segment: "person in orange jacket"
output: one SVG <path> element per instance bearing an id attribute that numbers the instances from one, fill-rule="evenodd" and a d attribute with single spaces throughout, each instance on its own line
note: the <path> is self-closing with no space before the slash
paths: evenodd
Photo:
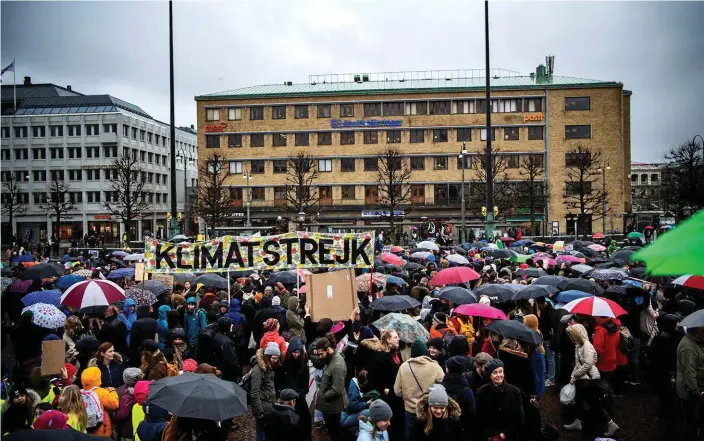
<path id="1" fill-rule="evenodd" d="M 112 437 L 112 424 L 108 412 L 116 411 L 119 406 L 119 397 L 114 387 L 105 388 L 101 387 L 101 370 L 97 367 L 87 367 L 81 375 L 81 381 L 84 390 L 95 392 L 100 400 L 100 404 L 103 409 L 103 424 L 92 434 L 97 436 Z"/>
<path id="2" fill-rule="evenodd" d="M 264 334 L 260 341 L 260 348 L 264 350 L 269 342 L 273 342 L 277 344 L 281 353 L 281 359 L 283 360 L 285 357 L 287 346 L 285 340 L 281 337 L 279 333 L 280 325 L 278 320 L 274 318 L 270 318 L 265 321 L 263 326 Z"/>

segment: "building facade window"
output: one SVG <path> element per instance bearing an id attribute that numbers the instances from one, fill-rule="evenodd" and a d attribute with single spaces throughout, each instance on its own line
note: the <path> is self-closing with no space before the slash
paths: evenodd
<path id="1" fill-rule="evenodd" d="M 451 106 L 449 101 L 431 101 L 430 104 L 430 115 L 445 115 L 450 114 Z"/>
<path id="2" fill-rule="evenodd" d="M 425 204 L 425 184 L 412 184 L 411 187 L 411 202 L 415 204 Z"/>
<path id="3" fill-rule="evenodd" d="M 364 117 L 374 117 L 381 116 L 381 103 L 364 103 L 363 108 L 363 113 Z"/>
<path id="4" fill-rule="evenodd" d="M 421 102 L 415 102 L 405 103 L 405 115 L 427 115 L 427 104 L 426 100 Z"/>
<path id="5" fill-rule="evenodd" d="M 206 121 L 219 121 L 220 119 L 220 109 L 206 109 Z"/>
<path id="6" fill-rule="evenodd" d="M 587 139 L 591 138 L 591 125 L 565 125 L 565 139 Z"/>
<path id="7" fill-rule="evenodd" d="M 383 116 L 404 116 L 404 102 L 391 102 L 389 103 L 383 103 Z"/>
<path id="8" fill-rule="evenodd" d="M 582 191 L 582 187 L 579 182 L 566 182 L 566 196 L 578 196 L 581 194 L 589 195 L 592 191 L 591 186 L 592 182 L 588 181 L 585 181 L 581 183 L 583 186 L 583 193 Z"/>
<path id="9" fill-rule="evenodd" d="M 400 143 L 401 141 L 401 131 L 399 130 L 388 130 L 387 129 L 386 134 L 387 140 L 386 138 L 387 143 Z"/>
<path id="10" fill-rule="evenodd" d="M 272 134 L 272 144 L 274 147 L 281 146 L 286 146 L 287 144 L 287 135 L 282 133 L 274 133 L 276 134 Z"/>
<path id="11" fill-rule="evenodd" d="M 332 132 L 318 132 L 317 135 L 317 141 L 318 145 L 332 145 Z"/>
<path id="12" fill-rule="evenodd" d="M 286 106 L 272 106 L 272 119 L 277 120 L 286 119 Z"/>
<path id="13" fill-rule="evenodd" d="M 67 126 L 68 132 L 68 136 L 71 137 L 76 137 L 81 136 L 81 125 L 69 125 Z"/>
<path id="14" fill-rule="evenodd" d="M 251 193 L 251 200 L 254 201 L 265 201 L 265 196 L 266 192 L 265 191 L 265 187 L 251 187 L 250 191 Z"/>
<path id="15" fill-rule="evenodd" d="M 57 147 L 53 148 L 50 148 L 50 153 L 51 159 L 60 159 L 64 158 L 64 148 L 62 147 Z"/>
<path id="16" fill-rule="evenodd" d="M 480 140 L 482 141 L 486 141 L 486 129 L 484 128 L 482 129 L 480 129 Z M 491 138 L 493 142 L 496 138 L 496 128 L 492 128 L 492 133 Z"/>
<path id="17" fill-rule="evenodd" d="M 348 103 L 350 104 L 341 104 L 340 107 L 340 117 L 353 117 L 354 115 L 354 104 Z"/>
<path id="18" fill-rule="evenodd" d="M 364 144 L 377 144 L 378 142 L 378 131 L 365 131 L 363 132 Z"/>
<path id="19" fill-rule="evenodd" d="M 448 129 L 433 129 L 433 142 L 448 142 Z"/>
<path id="20" fill-rule="evenodd" d="M 472 129 L 470 128 L 458 128 L 456 129 L 457 135 L 457 141 L 460 142 L 467 142 L 471 141 L 471 135 Z"/>
<path id="21" fill-rule="evenodd" d="M 3 139 L 9 139 L 10 137 L 10 128 L 8 127 L 0 127 L 0 137 Z"/>
<path id="22" fill-rule="evenodd" d="M 524 112 L 542 112 L 542 103 L 543 99 L 541 98 L 527 98 L 525 99 L 524 100 Z"/>
<path id="23" fill-rule="evenodd" d="M 318 170 L 321 172 L 332 172 L 332 160 L 328 159 L 322 159 L 318 161 Z"/>
<path id="24" fill-rule="evenodd" d="M 590 97 L 565 97 L 565 111 L 586 110 L 591 110 L 590 105 Z"/>
<path id="25" fill-rule="evenodd" d="M 437 156 L 439 157 L 434 157 L 434 169 L 437 170 L 447 170 L 448 168 L 448 158 L 445 156 Z"/>
<path id="26" fill-rule="evenodd" d="M 462 157 L 458 156 L 457 161 L 457 167 L 458 169 L 462 169 L 462 159 L 464 159 L 464 169 L 471 169 L 471 156 L 469 155 L 462 155 Z"/>
<path id="27" fill-rule="evenodd" d="M 136 128 L 131 128 L 131 135 L 132 139 L 137 139 L 138 131 L 138 129 Z"/>
<path id="28" fill-rule="evenodd" d="M 250 172 L 253 174 L 263 174 L 265 169 L 265 161 L 263 160 L 251 160 L 250 163 Z"/>
<path id="29" fill-rule="evenodd" d="M 250 146 L 253 147 L 263 147 L 264 145 L 264 134 L 251 134 L 250 137 Z"/>
<path id="30" fill-rule="evenodd" d="M 206 148 L 219 148 L 220 146 L 220 136 L 218 135 L 206 135 Z"/>
<path id="31" fill-rule="evenodd" d="M 340 144 L 343 145 L 350 145 L 355 144 L 355 132 L 340 132 Z"/>
<path id="32" fill-rule="evenodd" d="M 295 113 L 294 115 L 295 119 L 307 119 L 309 116 L 309 109 L 308 105 L 296 105 L 294 108 Z"/>
<path id="33" fill-rule="evenodd" d="M 298 146 L 308 146 L 309 144 L 309 133 L 305 132 L 306 133 L 296 133 L 295 136 L 295 145 Z"/>
<path id="34" fill-rule="evenodd" d="M 53 125 L 51 126 L 50 127 L 50 136 L 55 137 L 63 137 L 63 126 L 61 125 Z"/>
<path id="35" fill-rule="evenodd" d="M 100 147 L 87 147 L 85 148 L 86 152 L 86 157 L 89 158 L 99 158 L 100 156 Z"/>
<path id="36" fill-rule="evenodd" d="M 519 168 L 520 159 L 520 155 L 506 155 L 505 159 L 506 167 L 510 169 L 511 168 Z"/>
<path id="37" fill-rule="evenodd" d="M 377 171 L 378 169 L 378 158 L 364 158 L 364 171 Z"/>
<path id="38" fill-rule="evenodd" d="M 106 133 L 117 133 L 117 124 L 103 124 L 103 132 Z"/>
<path id="39" fill-rule="evenodd" d="M 243 173 L 243 166 L 241 161 L 230 161 L 229 164 L 229 173 L 231 174 L 235 174 L 239 175 Z"/>
<path id="40" fill-rule="evenodd" d="M 531 140 L 543 140 L 544 138 L 544 134 L 543 136 L 544 131 L 542 126 L 536 126 L 534 127 L 529 127 L 528 130 L 528 139 Z"/>
<path id="41" fill-rule="evenodd" d="M 287 160 L 274 160 L 273 163 L 273 172 L 278 174 L 285 173 L 286 173 L 287 169 Z"/>
<path id="42" fill-rule="evenodd" d="M 89 136 L 98 136 L 99 134 L 99 124 L 87 124 L 85 125 L 86 129 L 86 135 Z"/>
<path id="43" fill-rule="evenodd" d="M 146 140 L 146 131 L 144 130 L 140 130 L 139 137 L 139 138 L 141 142 L 145 142 Z"/>
<path id="44" fill-rule="evenodd" d="M 228 135 L 228 147 L 231 148 L 238 147 L 242 147 L 242 135 L 240 134 L 232 134 Z"/>
<path id="45" fill-rule="evenodd" d="M 262 107 L 250 107 L 250 120 L 263 120 L 264 112 L 264 108 Z"/>
<path id="46" fill-rule="evenodd" d="M 364 187 L 365 195 L 365 204 L 374 204 L 377 202 L 378 196 L 378 188 L 379 187 L 375 186 L 368 185 Z"/>
<path id="47" fill-rule="evenodd" d="M 580 166 L 583 160 L 586 164 L 591 161 L 591 153 L 587 152 L 581 154 L 577 153 L 567 152 L 569 153 L 565 153 L 565 167 L 575 167 Z"/>
<path id="48" fill-rule="evenodd" d="M 519 140 L 520 129 L 517 127 L 507 127 L 505 128 L 504 129 L 504 139 L 507 140 Z"/>
<path id="49" fill-rule="evenodd" d="M 46 159 L 46 149 L 44 148 L 33 148 L 32 151 L 32 159 L 37 160 L 42 160 Z M 7 158 L 9 161 L 9 150 L 5 150 L 8 154 L 8 158 Z"/>
<path id="50" fill-rule="evenodd" d="M 353 185 L 343 185 L 339 188 L 341 188 L 341 199 L 344 200 L 352 200 L 356 199 L 356 187 Z"/>
<path id="51" fill-rule="evenodd" d="M 32 137 L 35 138 L 42 138 L 46 136 L 46 127 L 44 126 L 32 126 Z"/>
<path id="52" fill-rule="evenodd" d="M 323 105 L 317 105 L 317 117 L 320 118 L 331 118 L 331 105 L 329 104 L 325 104 Z"/>
<path id="53" fill-rule="evenodd" d="M 233 120 L 241 120 L 242 118 L 242 108 L 229 108 L 228 111 L 228 120 L 232 121 Z"/>
<path id="54" fill-rule="evenodd" d="M 410 142 L 413 143 L 422 143 L 424 142 L 424 138 L 425 130 L 421 129 L 413 129 L 411 130 L 410 131 Z"/>
<path id="55" fill-rule="evenodd" d="M 461 100 L 457 101 L 452 101 L 452 114 L 466 114 L 475 113 L 475 101 L 471 100 Z"/>
<path id="56" fill-rule="evenodd" d="M 69 159 L 77 159 L 82 158 L 82 148 L 78 147 L 69 147 L 68 150 L 68 155 Z"/>
<path id="57" fill-rule="evenodd" d="M 341 171 L 344 172 L 354 172 L 355 170 L 355 158 L 342 158 L 340 159 L 341 163 Z"/>
<path id="58" fill-rule="evenodd" d="M 27 138 L 28 136 L 28 131 L 27 127 L 16 127 L 15 126 L 14 131 L 15 138 Z"/>
<path id="59" fill-rule="evenodd" d="M 425 157 L 411 157 L 410 160 L 411 170 L 424 170 L 425 168 Z"/>

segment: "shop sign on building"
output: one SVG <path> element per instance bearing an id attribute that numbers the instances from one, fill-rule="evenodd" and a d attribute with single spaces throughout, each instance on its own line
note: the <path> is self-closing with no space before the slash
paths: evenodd
<path id="1" fill-rule="evenodd" d="M 543 113 L 534 113 L 532 114 L 525 114 L 524 117 L 524 122 L 541 121 L 543 121 Z"/>
<path id="2" fill-rule="evenodd" d="M 217 132 L 224 132 L 227 127 L 227 123 L 220 123 L 222 124 L 211 125 L 207 125 L 205 129 L 206 133 Z"/>
<path id="3" fill-rule="evenodd" d="M 349 120 L 331 119 L 330 124 L 331 128 L 364 128 L 387 127 L 402 127 L 402 120 Z"/>
<path id="4" fill-rule="evenodd" d="M 390 217 L 390 210 L 361 210 L 361 217 Z M 394 216 L 405 216 L 405 210 L 394 210 Z"/>

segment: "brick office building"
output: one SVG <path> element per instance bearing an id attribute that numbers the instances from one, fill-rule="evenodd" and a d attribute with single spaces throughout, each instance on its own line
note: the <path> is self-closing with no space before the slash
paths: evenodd
<path id="1" fill-rule="evenodd" d="M 411 202 L 399 221 L 405 230 L 434 221 L 460 226 L 461 161 L 458 157 L 464 141 L 469 155 L 465 178 L 467 192 L 466 225 L 481 229 L 483 196 L 473 193 L 472 184 L 479 182 L 470 165 L 485 148 L 484 79 L 479 71 L 451 71 L 311 76 L 309 83 L 255 86 L 196 96 L 200 162 L 215 152 L 228 160 L 231 175 L 226 180 L 238 208 L 230 220 L 222 223 L 222 228 L 244 226 L 248 188 L 251 195 L 251 217 L 253 226 L 275 226 L 298 217 L 296 212 L 287 212 L 284 201 L 287 159 L 303 149 L 318 161 L 319 176 L 314 185 L 320 197 L 319 207 L 306 214 L 306 226 L 317 231 L 360 230 L 385 225 L 377 203 L 377 155 L 391 146 L 407 156 L 411 172 Z M 630 94 L 620 83 L 550 75 L 541 64 L 536 73 L 525 76 L 499 69 L 491 80 L 493 145 L 504 157 L 507 167 L 504 179 L 515 185 L 521 185 L 520 162 L 525 155 L 540 155 L 545 162 L 549 200 L 546 207 L 537 207 L 536 216 L 543 231 L 550 232 L 555 221 L 560 232 L 574 233 L 574 214 L 565 208 L 563 195 L 566 188 L 566 153 L 578 143 L 601 152 L 610 167 L 606 176 L 607 203 L 611 211 L 622 213 L 630 210 Z M 525 201 L 517 201 L 499 213 L 498 228 L 525 226 L 529 216 Z M 592 219 L 592 232 L 601 231 L 601 217 Z M 249 172 L 251 180 L 242 179 Z M 602 184 L 601 177 L 593 186 Z"/>

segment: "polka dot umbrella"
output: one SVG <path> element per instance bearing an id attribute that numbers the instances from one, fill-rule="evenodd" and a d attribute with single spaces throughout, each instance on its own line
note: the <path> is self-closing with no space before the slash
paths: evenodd
<path id="1" fill-rule="evenodd" d="M 58 308 L 49 304 L 38 303 L 25 307 L 22 311 L 23 314 L 29 310 L 32 314 L 32 323 L 43 328 L 50 329 L 57 329 L 63 327 L 66 317 Z"/>

